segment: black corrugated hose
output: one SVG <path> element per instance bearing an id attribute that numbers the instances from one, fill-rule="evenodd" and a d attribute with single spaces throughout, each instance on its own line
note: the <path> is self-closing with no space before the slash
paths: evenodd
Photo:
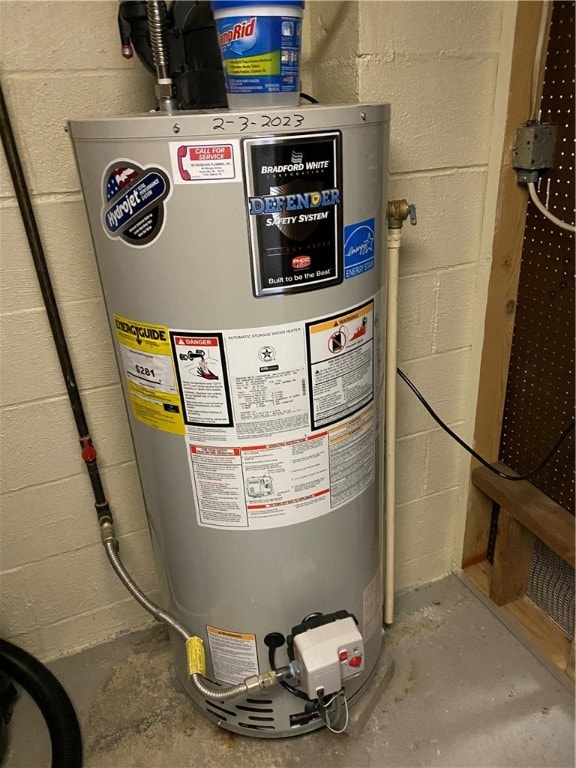
<path id="1" fill-rule="evenodd" d="M 52 768 L 82 768 L 82 743 L 80 729 L 74 708 L 65 690 L 53 674 L 31 654 L 6 640 L 0 639 L 0 672 L 10 678 L 24 689 L 32 698 L 41 711 L 49 731 L 52 750 Z"/>

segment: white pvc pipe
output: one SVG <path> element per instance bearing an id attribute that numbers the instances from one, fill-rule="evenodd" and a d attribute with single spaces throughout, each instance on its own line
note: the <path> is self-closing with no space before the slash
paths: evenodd
<path id="1" fill-rule="evenodd" d="M 399 257 L 402 228 L 389 228 L 388 233 L 388 274 L 387 297 L 386 352 L 385 394 L 385 558 L 384 623 L 391 624 L 394 619 L 394 553 L 395 531 L 395 482 L 396 460 L 396 390 L 397 344 L 398 288 Z"/>
<path id="2" fill-rule="evenodd" d="M 531 200 L 541 213 L 553 223 L 557 226 L 572 233 L 576 233 L 576 226 L 566 223 L 552 214 L 544 205 L 537 194 L 534 183 L 530 182 L 527 184 Z"/>

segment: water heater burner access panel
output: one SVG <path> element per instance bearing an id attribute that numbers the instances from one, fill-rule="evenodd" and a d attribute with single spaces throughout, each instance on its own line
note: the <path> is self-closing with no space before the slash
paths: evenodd
<path id="1" fill-rule="evenodd" d="M 341 135 L 339 131 L 301 135 L 248 139 L 244 141 L 244 157 L 254 296 L 258 297 L 270 294 L 291 293 L 322 288 L 342 282 L 342 238 Z"/>

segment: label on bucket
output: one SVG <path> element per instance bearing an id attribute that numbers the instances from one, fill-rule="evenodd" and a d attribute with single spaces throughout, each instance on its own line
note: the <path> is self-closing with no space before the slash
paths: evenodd
<path id="1" fill-rule="evenodd" d="M 218 39 L 223 63 L 228 93 L 237 94 L 289 93 L 297 91 L 299 87 L 299 61 L 301 22 L 299 18 L 291 16 L 254 16 L 249 15 L 223 18 L 217 20 Z"/>

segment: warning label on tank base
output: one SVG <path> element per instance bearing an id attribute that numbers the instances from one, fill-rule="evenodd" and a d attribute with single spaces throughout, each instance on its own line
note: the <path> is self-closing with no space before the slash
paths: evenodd
<path id="1" fill-rule="evenodd" d="M 259 674 L 256 641 L 256 635 L 239 633 L 224 630 L 211 626 L 206 626 L 214 676 L 219 681 L 234 684 L 243 682 L 245 678 Z"/>

